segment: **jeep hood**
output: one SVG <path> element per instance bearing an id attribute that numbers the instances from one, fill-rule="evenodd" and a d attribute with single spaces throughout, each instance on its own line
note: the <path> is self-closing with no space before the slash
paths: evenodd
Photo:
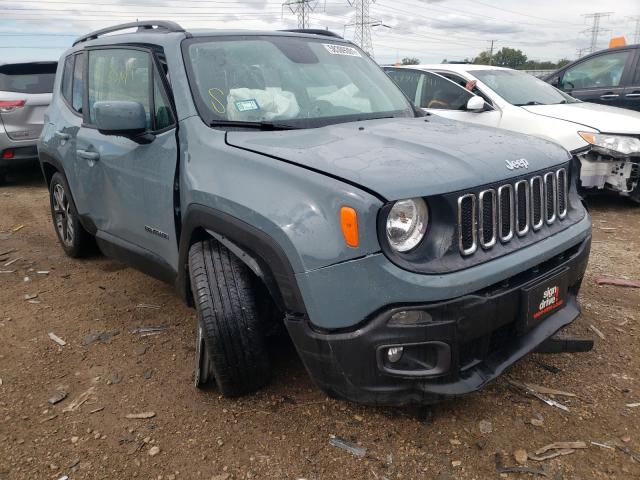
<path id="1" fill-rule="evenodd" d="M 420 118 L 384 119 L 338 124 L 319 128 L 270 132 L 266 131 L 227 132 L 227 141 L 229 145 L 266 155 L 346 180 L 390 200 L 452 192 L 508 179 L 524 173 L 520 170 L 508 170 L 505 161 L 525 158 L 529 165 L 527 173 L 564 163 L 570 158 L 567 152 L 556 144 L 526 135 L 429 116 Z"/>
<path id="2" fill-rule="evenodd" d="M 599 104 L 583 102 L 568 104 L 540 105 L 521 107 L 532 113 L 544 116 L 572 122 L 581 125 L 590 127 L 604 133 L 625 134 L 631 134 L 636 135 L 640 134 L 640 112 Z"/>

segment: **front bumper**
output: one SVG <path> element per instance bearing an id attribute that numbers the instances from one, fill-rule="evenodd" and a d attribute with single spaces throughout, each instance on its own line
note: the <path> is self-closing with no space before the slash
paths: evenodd
<path id="1" fill-rule="evenodd" d="M 330 394 L 356 402 L 375 405 L 429 404 L 447 397 L 469 393 L 479 389 L 559 330 L 573 321 L 580 314 L 576 299 L 587 264 L 591 240 L 590 236 L 577 244 L 547 260 L 507 279 L 476 292 L 445 301 L 425 303 L 395 304 L 384 308 L 353 330 L 334 333 L 322 332 L 312 328 L 308 320 L 290 317 L 286 319 L 287 328 L 309 373 L 319 386 Z M 522 289 L 565 271 L 568 285 L 565 305 L 529 331 L 522 330 Z M 405 345 L 425 352 L 433 367 L 428 374 L 400 373 L 389 370 L 382 355 L 386 346 Z M 395 311 L 408 309 L 418 309 L 429 313 L 431 321 L 415 326 L 389 325 L 389 320 Z"/>

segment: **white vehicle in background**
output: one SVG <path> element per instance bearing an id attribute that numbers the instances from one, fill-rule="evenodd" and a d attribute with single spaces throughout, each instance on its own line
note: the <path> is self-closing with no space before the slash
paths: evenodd
<path id="1" fill-rule="evenodd" d="M 640 203 L 640 112 L 591 103 L 581 102 L 539 79 L 520 71 L 493 66 L 466 64 L 436 64 L 384 68 L 416 106 L 448 118 L 511 130 L 552 140 L 566 148 L 581 161 L 581 184 L 587 193 L 598 190 L 613 191 Z M 444 79 L 454 81 L 461 89 L 472 88 L 463 95 Z M 478 104 L 478 96 L 486 101 L 481 108 Z"/>

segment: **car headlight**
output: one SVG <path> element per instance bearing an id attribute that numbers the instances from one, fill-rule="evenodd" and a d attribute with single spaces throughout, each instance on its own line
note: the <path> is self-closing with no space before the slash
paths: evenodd
<path id="1" fill-rule="evenodd" d="M 577 132 L 581 137 L 590 144 L 600 150 L 604 150 L 604 153 L 616 153 L 619 155 L 630 155 L 636 153 L 640 153 L 640 139 L 632 137 L 588 132 Z"/>
<path id="2" fill-rule="evenodd" d="M 421 241 L 425 235 L 429 219 L 428 209 L 425 201 L 421 198 L 413 198 L 395 202 L 388 214 L 386 224 L 386 232 L 387 238 L 392 248 L 399 252 L 406 252 L 416 247 Z"/>

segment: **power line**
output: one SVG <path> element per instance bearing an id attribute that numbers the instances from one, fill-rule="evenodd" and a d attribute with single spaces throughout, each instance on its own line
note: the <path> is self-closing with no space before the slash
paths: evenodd
<path id="1" fill-rule="evenodd" d="M 633 21 L 635 21 L 635 30 L 633 42 L 635 44 L 640 43 L 640 15 L 636 16 L 632 16 L 626 17 L 629 19 Z"/>
<path id="2" fill-rule="evenodd" d="M 602 18 L 607 18 L 614 12 L 597 12 L 589 14 L 584 14 L 585 20 L 593 19 L 592 27 L 584 31 L 591 34 L 591 41 L 589 49 L 589 53 L 594 53 L 597 49 L 597 45 L 599 34 L 603 30 L 600 26 L 600 22 Z"/>

